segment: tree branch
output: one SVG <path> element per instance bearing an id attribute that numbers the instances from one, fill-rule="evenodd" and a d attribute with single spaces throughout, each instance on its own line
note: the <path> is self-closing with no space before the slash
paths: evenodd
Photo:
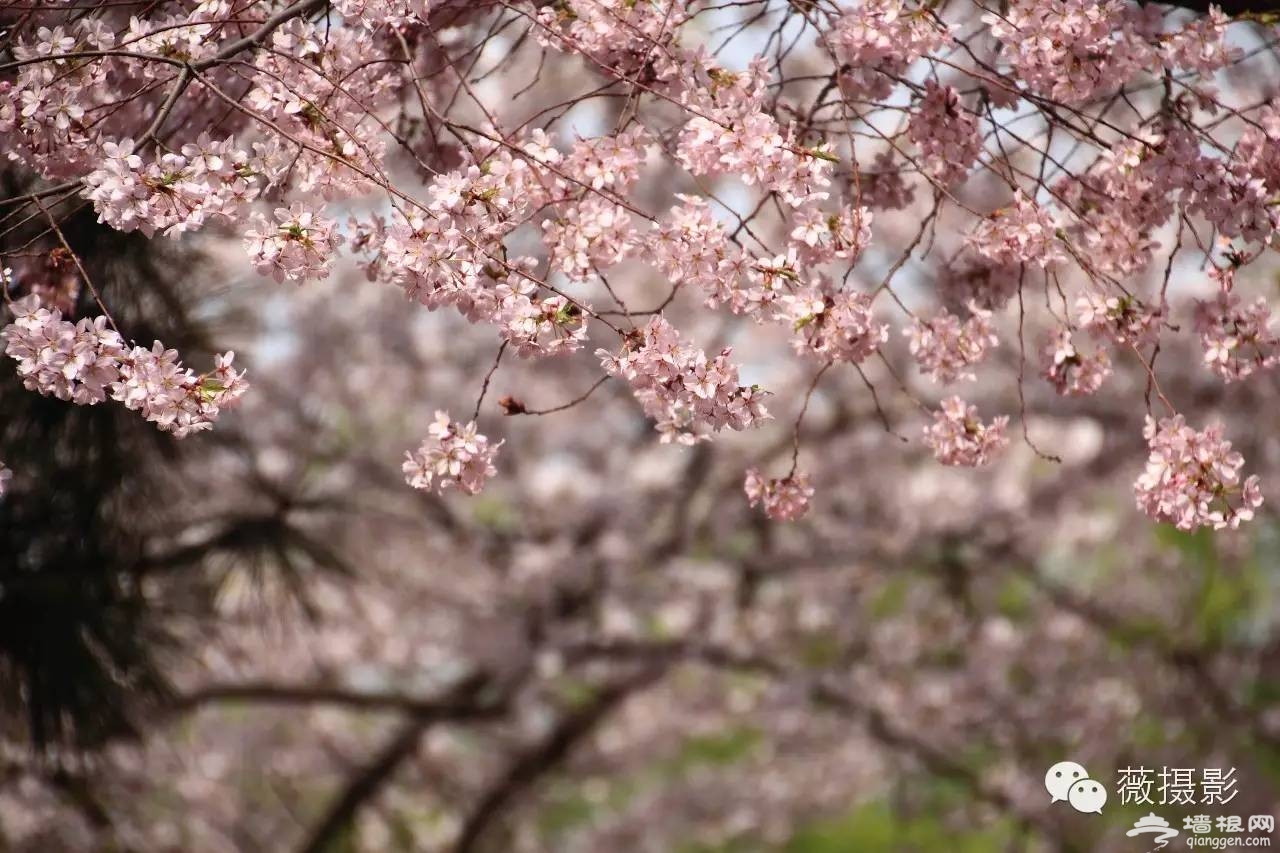
<path id="1" fill-rule="evenodd" d="M 516 800 L 541 777 L 555 769 L 569 754 L 577 744 L 591 734 L 606 717 L 627 697 L 657 680 L 665 670 L 665 666 L 649 666 L 634 675 L 604 687 L 584 705 L 562 718 L 546 738 L 517 756 L 504 773 L 482 797 L 464 823 L 454 847 L 454 853 L 474 853 L 484 835 L 510 804 Z"/>
<path id="2" fill-rule="evenodd" d="M 405 761 L 415 754 L 421 737 L 432 724 L 452 719 L 472 719 L 494 715 L 506 707 L 508 697 L 504 695 L 484 701 L 480 696 L 489 684 L 489 678 L 481 673 L 460 683 L 443 701 L 422 705 L 408 718 L 368 763 L 350 780 L 341 793 L 331 803 L 299 849 L 299 853 L 321 853 L 329 848 L 354 819 L 360 808 L 376 795 Z"/>

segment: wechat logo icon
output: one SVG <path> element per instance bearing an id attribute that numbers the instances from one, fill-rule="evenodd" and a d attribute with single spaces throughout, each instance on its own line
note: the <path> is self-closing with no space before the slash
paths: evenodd
<path id="1" fill-rule="evenodd" d="M 1063 761 L 1054 765 L 1046 772 L 1044 784 L 1052 798 L 1051 802 L 1066 801 L 1079 812 L 1100 814 L 1107 798 L 1107 791 L 1104 785 L 1090 778 L 1087 770 L 1077 762 Z"/>

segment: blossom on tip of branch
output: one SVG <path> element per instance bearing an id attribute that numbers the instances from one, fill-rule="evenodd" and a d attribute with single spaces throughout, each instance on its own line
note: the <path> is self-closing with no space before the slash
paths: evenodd
<path id="1" fill-rule="evenodd" d="M 797 520 L 805 515 L 809 508 L 809 502 L 814 493 L 813 489 L 806 474 L 795 472 L 782 479 L 766 479 L 757 468 L 751 468 L 746 472 L 744 490 L 752 507 L 762 504 L 766 515 L 774 520 L 787 521 Z"/>
<path id="2" fill-rule="evenodd" d="M 979 419 L 976 406 L 967 403 L 961 398 L 954 396 L 942 401 L 940 409 L 934 413 L 934 423 L 924 428 L 925 442 L 932 450 L 937 460 L 948 466 L 977 467 L 989 462 L 992 454 L 1005 448 L 1009 442 L 1006 433 L 1008 416 L 998 416 L 989 424 L 985 424 Z"/>
<path id="3" fill-rule="evenodd" d="M 342 237 L 335 232 L 335 223 L 309 210 L 299 201 L 289 207 L 275 209 L 275 224 L 260 215 L 255 217 L 255 229 L 246 233 L 246 245 L 260 274 L 272 276 L 277 282 L 328 278 L 333 254 L 342 241 Z"/>
<path id="4" fill-rule="evenodd" d="M 738 381 L 738 369 L 729 359 L 731 348 L 725 348 L 712 359 L 704 351 L 681 340 L 681 336 L 661 315 L 653 317 L 646 326 L 626 338 L 621 352 L 615 354 L 603 349 L 596 351 L 607 374 L 627 379 L 647 415 L 655 420 L 662 442 L 697 443 L 724 429 L 742 430 L 756 425 L 769 416 L 761 401 L 767 394 L 757 386 L 741 386 Z"/>
<path id="5" fill-rule="evenodd" d="M 210 429 L 224 407 L 234 404 L 249 389 L 242 370 L 239 374 L 233 369 L 234 352 L 215 356 L 215 370 L 208 375 L 200 376 L 183 367 L 176 350 L 167 349 L 157 340 L 150 349 L 135 347 L 120 359 L 119 379 L 113 386 L 111 395 L 129 409 L 140 411 L 146 419 L 163 431 L 172 432 L 176 438 L 182 438 L 194 432 Z"/>
<path id="6" fill-rule="evenodd" d="M 452 420 L 447 412 L 437 411 L 427 437 L 417 451 L 407 453 L 402 468 L 407 483 L 413 488 L 441 493 L 450 488 L 456 487 L 470 494 L 478 494 L 488 479 L 498 472 L 493 462 L 503 441 L 491 444 L 488 438 L 478 432 L 474 421 L 463 424 Z"/>
<path id="7" fill-rule="evenodd" d="M 1048 341 L 1042 349 L 1042 376 L 1053 385 L 1057 393 L 1063 396 L 1083 396 L 1095 393 L 1112 371 L 1110 357 L 1106 350 L 1100 349 L 1092 355 L 1087 356 L 1081 353 L 1073 343 L 1071 332 L 1064 328 L 1058 330 Z"/>
<path id="8" fill-rule="evenodd" d="M 911 326 L 902 332 L 910 338 L 910 350 L 924 372 L 936 382 L 947 384 L 960 380 L 975 381 L 976 375 L 971 368 L 983 359 L 988 349 L 1000 344 L 990 320 L 992 312 L 981 309 L 974 303 L 969 304 L 971 316 L 962 323 L 956 315 L 944 310 L 930 320 L 915 319 Z"/>
<path id="9" fill-rule="evenodd" d="M 234 353 L 215 356 L 215 369 L 202 377 L 183 367 L 175 350 L 166 350 L 158 340 L 151 349 L 140 347 L 127 349 L 119 333 L 107 327 L 106 317 L 86 318 L 74 324 L 62 319 L 60 310 L 41 308 L 38 297 L 32 295 L 13 303 L 14 321 L 0 331 L 6 354 L 18 362 L 18 373 L 27 389 L 83 405 L 94 405 L 110 397 L 179 438 L 211 427 L 223 408 L 233 404 L 249 389 L 243 373 L 233 370 Z"/>
<path id="10" fill-rule="evenodd" d="M 1263 500 L 1257 475 L 1240 482 L 1240 471 L 1245 461 L 1241 454 L 1231 450 L 1231 442 L 1224 439 L 1222 425 L 1213 425 L 1199 432 L 1186 425 L 1184 417 L 1179 414 L 1159 421 L 1147 416 L 1144 432 L 1150 451 L 1146 468 L 1133 485 L 1138 507 L 1154 520 L 1171 523 L 1183 530 L 1194 530 L 1204 525 L 1217 529 L 1238 527 L 1240 523 L 1251 519 Z"/>

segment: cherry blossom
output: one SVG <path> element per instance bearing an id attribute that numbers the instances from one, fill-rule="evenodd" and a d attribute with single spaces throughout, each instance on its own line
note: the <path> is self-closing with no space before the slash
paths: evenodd
<path id="1" fill-rule="evenodd" d="M 1241 522 L 1250 520 L 1263 502 L 1258 476 L 1250 476 L 1241 483 L 1240 474 L 1244 459 L 1223 436 L 1223 427 L 1217 424 L 1198 432 L 1187 425 L 1181 414 L 1156 421 L 1149 416 L 1143 431 L 1151 452 L 1146 467 L 1134 485 L 1138 507 L 1153 519 L 1170 523 L 1185 531 L 1204 526 L 1237 528 Z"/>
<path id="2" fill-rule="evenodd" d="M 1065 254 L 1057 241 L 1057 226 L 1051 213 L 1019 193 L 1012 207 L 998 210 L 980 222 L 970 238 L 971 244 L 977 252 L 993 263 L 999 265 L 1032 264 L 1042 268 L 1049 267 L 1064 260 Z"/>
<path id="3" fill-rule="evenodd" d="M 333 253 L 342 242 L 342 236 L 336 233 L 334 223 L 308 210 L 299 202 L 287 208 L 275 209 L 275 224 L 260 216 L 255 219 L 255 229 L 246 233 L 246 245 L 260 274 L 269 275 L 278 282 L 325 278 L 329 275 Z"/>
<path id="4" fill-rule="evenodd" d="M 924 372 L 936 382 L 947 384 L 960 380 L 975 381 L 976 375 L 970 368 L 981 361 L 990 347 L 998 346 L 999 340 L 990 321 L 991 313 L 971 303 L 969 307 L 970 316 L 962 322 L 958 317 L 944 310 L 930 320 L 918 319 L 902 332 L 910 338 L 910 350 Z"/>
<path id="5" fill-rule="evenodd" d="M 1271 330 L 1271 311 L 1265 297 L 1258 297 L 1251 305 L 1244 305 L 1239 295 L 1234 292 L 1234 267 L 1214 271 L 1221 284 L 1213 300 L 1196 300 L 1195 327 L 1200 336 L 1206 365 L 1227 382 L 1239 381 L 1257 370 L 1272 366 L 1280 360 L 1280 340 Z"/>
<path id="6" fill-rule="evenodd" d="M 488 479 L 498 473 L 493 461 L 503 442 L 491 443 L 486 436 L 477 432 L 475 421 L 464 424 L 452 420 L 447 412 L 437 410 L 434 421 L 428 429 L 428 435 L 418 450 L 407 453 L 402 468 L 407 483 L 415 489 L 430 490 L 441 493 L 455 486 L 471 495 L 479 493 Z"/>
<path id="7" fill-rule="evenodd" d="M 773 519 L 781 521 L 794 521 L 802 517 L 807 513 L 814 490 L 810 485 L 808 476 L 795 471 L 783 479 L 767 479 L 755 468 L 747 470 L 744 486 L 751 507 L 762 504 L 766 514 Z"/>
<path id="8" fill-rule="evenodd" d="M 934 423 L 924 428 L 925 441 L 939 461 L 948 466 L 978 467 L 987 464 L 994 454 L 1007 446 L 1008 440 L 1005 430 L 1009 420 L 1007 416 L 998 416 L 986 425 L 979 419 L 977 408 L 958 397 L 953 396 L 943 400 L 939 409 L 933 413 Z"/>
<path id="9" fill-rule="evenodd" d="M 871 298 L 863 293 L 846 290 L 833 291 L 829 288 L 816 288 L 791 295 L 785 300 L 783 314 L 794 330 L 793 345 L 797 351 L 826 360 L 859 363 L 870 357 L 887 341 L 889 326 L 874 320 Z"/>
<path id="10" fill-rule="evenodd" d="M 680 334 L 662 317 L 654 317 L 645 327 L 627 338 L 621 351 L 615 354 L 603 349 L 597 352 L 606 373 L 626 379 L 647 415 L 654 420 L 664 442 L 697 443 L 724 429 L 741 430 L 755 426 L 769 415 L 762 402 L 766 393 L 757 386 L 741 386 L 738 381 L 738 368 L 730 362 L 731 348 L 726 348 L 711 359 L 700 349 L 682 341 Z"/>
<path id="11" fill-rule="evenodd" d="M 1110 357 L 1105 349 L 1100 349 L 1091 355 L 1083 355 L 1075 345 L 1070 330 L 1064 328 L 1056 331 L 1045 344 L 1041 352 L 1042 374 L 1054 387 L 1058 394 L 1065 396 L 1083 396 L 1095 393 L 1112 371 Z"/>
<path id="12" fill-rule="evenodd" d="M 1139 299 L 1128 294 L 1110 295 L 1094 290 L 1088 290 L 1077 299 L 1076 306 L 1081 327 L 1121 345 L 1137 347 L 1154 343 L 1158 338 L 1166 310 L 1163 304 L 1155 308 L 1148 307 Z"/>
<path id="13" fill-rule="evenodd" d="M 919 146 L 928 170 L 938 180 L 945 184 L 954 183 L 964 177 L 980 154 L 982 145 L 976 120 L 962 107 L 957 91 L 952 87 L 939 85 L 934 81 L 928 81 L 918 111 L 912 115 L 908 128 L 908 137 Z"/>
<path id="14" fill-rule="evenodd" d="M 7 355 L 18 362 L 18 373 L 26 387 L 41 394 L 92 406 L 111 397 L 178 438 L 211 428 L 223 408 L 234 404 L 249 389 L 243 373 L 233 370 L 234 353 L 215 356 L 215 369 L 202 377 L 183 367 L 175 350 L 166 350 L 158 340 L 150 349 L 138 347 L 127 348 L 118 332 L 107 327 L 107 317 L 85 318 L 74 324 L 61 318 L 60 310 L 40 307 L 38 296 L 31 295 L 13 304 L 14 321 L 0 331 Z"/>

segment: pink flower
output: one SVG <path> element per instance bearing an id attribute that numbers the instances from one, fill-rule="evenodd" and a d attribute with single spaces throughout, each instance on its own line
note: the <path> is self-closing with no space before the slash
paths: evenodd
<path id="1" fill-rule="evenodd" d="M 334 223 L 307 209 L 302 203 L 298 202 L 287 208 L 276 208 L 274 226 L 261 216 L 257 216 L 255 228 L 246 233 L 246 245 L 259 272 L 264 275 L 271 275 L 277 282 L 327 278 L 335 251 L 342 241 L 341 236 L 335 233 Z"/>
<path id="2" fill-rule="evenodd" d="M 940 410 L 934 413 L 934 424 L 924 427 L 925 441 L 939 461 L 950 466 L 976 467 L 987 464 L 992 454 L 1007 446 L 1008 440 L 1005 431 L 1008 421 L 1008 416 L 998 416 L 989 424 L 983 424 L 978 417 L 977 408 L 954 396 L 942 401 Z"/>
<path id="3" fill-rule="evenodd" d="M 474 421 L 463 425 L 450 419 L 448 412 L 436 411 L 434 423 L 428 428 L 428 437 L 416 451 L 407 453 L 402 468 L 407 483 L 413 488 L 441 493 L 450 488 L 457 487 L 470 494 L 478 494 L 488 479 L 498 473 L 493 463 L 498 450 L 504 442 L 490 443 L 487 437 L 478 433 Z"/>
<path id="4" fill-rule="evenodd" d="M 1057 226 L 1050 212 L 1040 207 L 1019 192 L 1012 207 L 998 210 L 981 221 L 969 239 L 972 246 L 981 254 L 996 265 L 1032 264 L 1045 269 L 1064 260 L 1065 254 L 1057 241 Z"/>
<path id="5" fill-rule="evenodd" d="M 1159 338 L 1160 329 L 1166 310 L 1163 303 L 1152 310 L 1135 297 L 1126 294 L 1116 295 L 1105 294 L 1095 290 L 1088 290 L 1076 300 L 1079 322 L 1082 328 L 1090 330 L 1094 335 L 1108 338 L 1119 345 L 1139 347 L 1155 343 Z"/>
<path id="6" fill-rule="evenodd" d="M 849 290 L 832 291 L 828 288 L 812 288 L 788 296 L 783 300 L 781 314 L 791 324 L 794 331 L 793 346 L 796 350 L 823 359 L 857 364 L 870 357 L 888 338 L 888 325 L 875 322 L 871 300 L 867 294 Z"/>
<path id="7" fill-rule="evenodd" d="M 215 369 L 211 374 L 200 376 L 183 367 L 175 350 L 165 348 L 157 340 L 150 350 L 137 346 L 120 360 L 119 378 L 112 388 L 112 396 L 130 409 L 140 411 L 147 420 L 154 423 L 163 431 L 172 432 L 176 438 L 182 438 L 194 432 L 210 429 L 224 407 L 234 404 L 248 389 L 243 372 L 237 373 L 233 370 L 234 353 L 230 352 L 215 357 Z"/>
<path id="8" fill-rule="evenodd" d="M 975 303 L 969 303 L 970 317 L 962 323 L 956 316 L 944 310 L 931 320 L 916 319 L 911 326 L 902 332 L 910 338 L 910 350 L 924 372 L 936 382 L 947 384 L 960 380 L 975 381 L 976 375 L 970 368 L 981 361 L 989 348 L 997 346 L 999 342 L 990 321 L 991 313 L 980 308 Z"/>
<path id="9" fill-rule="evenodd" d="M 766 515 L 775 520 L 788 521 L 798 520 L 808 512 L 810 498 L 814 495 L 814 489 L 810 486 L 808 476 L 802 473 L 793 473 L 782 479 L 765 479 L 757 468 L 751 468 L 746 473 L 744 488 L 751 507 L 763 504 Z"/>
<path id="10" fill-rule="evenodd" d="M 62 320 L 60 311 L 41 308 L 37 296 L 31 295 L 13 304 L 15 321 L 0 331 L 6 354 L 18 362 L 18 373 L 27 388 L 79 404 L 94 405 L 110 397 L 180 438 L 193 432 L 211 428 L 222 408 L 235 403 L 249 388 L 243 373 L 233 370 L 234 353 L 216 356 L 214 372 L 201 377 L 182 367 L 175 350 L 167 350 L 157 340 L 150 350 L 139 346 L 127 351 L 121 337 L 107 326 L 107 318 L 83 319 L 75 324 Z"/>
<path id="11" fill-rule="evenodd" d="M 1064 328 L 1058 330 L 1042 348 L 1042 375 L 1052 384 L 1059 395 L 1068 396 L 1083 396 L 1095 393 L 1112 371 L 1109 353 L 1101 349 L 1089 356 L 1081 354 L 1074 344 L 1069 330 Z"/>
<path id="12" fill-rule="evenodd" d="M 1227 382 L 1239 381 L 1257 370 L 1268 368 L 1280 361 L 1280 340 L 1271 330 L 1271 311 L 1263 296 L 1248 306 L 1243 305 L 1240 297 L 1233 292 L 1234 267 L 1216 271 L 1221 286 L 1214 300 L 1196 300 L 1195 327 L 1201 338 L 1205 364 Z"/>
<path id="13" fill-rule="evenodd" d="M 1231 443 L 1224 439 L 1222 425 L 1212 425 L 1200 433 L 1187 426 L 1182 414 L 1157 421 L 1148 416 L 1143 433 L 1151 449 L 1146 468 L 1134 484 L 1137 506 L 1154 520 L 1172 523 L 1180 529 L 1193 530 L 1201 526 L 1237 528 L 1241 522 L 1250 520 L 1263 501 L 1258 477 L 1250 476 L 1241 484 L 1239 474 L 1244 462 L 1242 455 L 1231 450 Z"/>
<path id="14" fill-rule="evenodd" d="M 931 80 L 926 82 L 925 94 L 908 124 L 908 136 L 920 149 L 926 168 L 933 177 L 944 184 L 951 184 L 963 179 L 981 153 L 982 144 L 976 119 L 961 105 L 957 91 L 951 86 L 942 86 Z"/>
<path id="15" fill-rule="evenodd" d="M 627 338 L 622 351 L 616 354 L 601 349 L 597 352 L 605 372 L 626 379 L 647 415 L 655 420 L 663 442 L 697 443 L 724 429 L 741 430 L 754 426 L 769 416 L 762 403 L 765 393 L 757 386 L 743 386 L 738 383 L 738 368 L 729 361 L 732 349 L 726 348 L 710 360 L 705 352 L 682 341 L 679 334 L 662 316 L 653 316 L 647 326 Z"/>

